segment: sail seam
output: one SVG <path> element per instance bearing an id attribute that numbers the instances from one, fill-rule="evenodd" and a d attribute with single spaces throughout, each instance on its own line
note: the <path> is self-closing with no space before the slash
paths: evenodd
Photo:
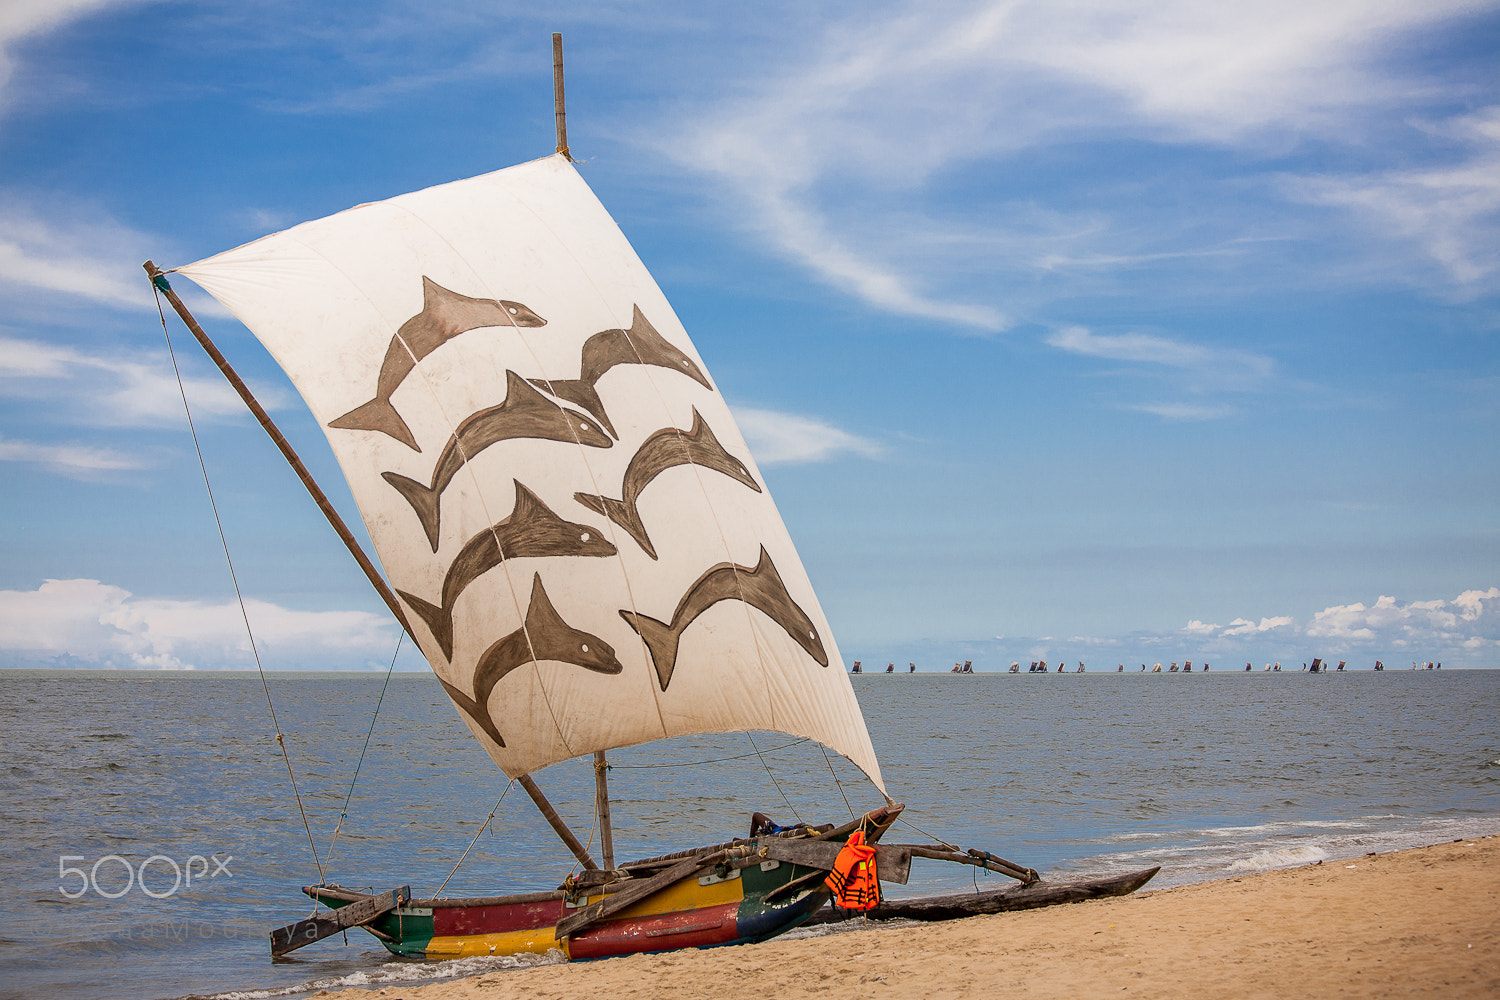
<path id="1" fill-rule="evenodd" d="M 552 236 L 558 246 L 575 264 L 579 272 L 589 284 L 603 309 L 616 318 L 616 323 L 623 323 L 612 304 L 593 280 L 591 273 L 572 251 L 571 246 L 559 236 L 547 220 L 529 203 L 512 192 L 507 190 L 505 194 L 516 204 L 527 211 L 536 222 Z M 646 687 L 652 698 L 663 738 L 672 736 L 661 702 L 661 693 L 652 676 L 650 651 L 643 635 L 637 635 L 643 663 L 647 664 L 646 669 Z M 624 559 L 623 546 L 617 545 L 619 563 L 632 613 L 641 613 Z M 605 521 L 612 542 L 618 542 L 614 522 L 606 516 Z M 603 496 L 585 456 L 584 464 L 589 473 L 590 479 L 599 495 Z M 576 168 L 569 159 L 567 168 L 574 176 L 578 176 Z M 627 341 L 635 351 L 635 345 L 622 325 Z M 645 377 L 650 381 L 650 372 L 642 372 Z M 670 415 L 663 400 L 663 409 Z M 542 160 L 551 160 L 556 157 L 547 157 Z"/>
<path id="2" fill-rule="evenodd" d="M 400 325 L 392 322 L 364 290 L 363 286 L 358 283 L 341 267 L 321 251 L 298 238 L 289 236 L 291 240 L 322 260 L 332 269 L 343 277 L 365 300 L 392 330 L 392 339 L 399 343 L 412 359 L 413 371 L 433 398 L 445 424 L 451 428 L 450 434 L 457 445 L 459 453 L 464 458 L 463 467 L 467 475 L 473 479 L 473 472 L 461 439 L 457 434 L 457 423 L 453 421 L 442 403 L 441 397 L 432 386 L 419 360 L 409 344 L 400 334 Z M 526 614 L 521 608 L 515 584 L 502 553 L 501 564 L 514 609 L 524 631 Z M 494 522 L 484 498 L 483 492 L 478 488 L 478 482 L 474 481 L 476 496 L 486 523 L 494 536 Z M 524 632 L 528 647 L 534 658 L 535 652 L 532 647 L 529 631 Z M 460 260 L 473 271 L 473 265 L 459 254 Z M 556 723 L 555 715 L 544 694 L 544 700 Z M 446 660 L 451 670 L 453 664 L 451 657 Z M 501 548 L 498 537 L 495 538 L 497 549 Z M 429 229 L 433 228 L 425 220 L 421 220 Z M 408 210 L 401 209 L 411 215 L 416 216 Z M 472 675 L 469 682 L 472 688 Z"/>
<path id="3" fill-rule="evenodd" d="M 576 755 L 558 718 L 556 709 L 552 706 L 552 695 L 548 691 L 544 680 L 526 621 L 526 617 L 523 613 L 521 624 L 532 658 L 530 666 L 543 700 L 553 721 L 558 738 L 570 757 Z M 477 284 L 484 290 L 494 296 L 496 292 L 474 264 L 435 226 L 427 219 L 403 205 L 394 205 L 400 210 L 423 225 L 439 240 L 448 246 L 455 258 L 463 263 L 470 271 Z M 587 457 L 584 445 L 571 421 L 566 422 L 583 467 L 588 476 L 591 485 L 598 491 L 598 483 Z M 518 325 L 512 323 L 518 338 L 544 381 L 551 381 L 544 365 Z M 459 451 L 465 458 L 464 469 L 474 486 L 476 495 L 480 496 L 480 503 L 484 507 L 483 494 L 477 474 L 473 470 L 459 441 Z M 616 543 L 617 555 L 628 594 L 630 593 L 629 578 L 625 570 L 620 546 Z M 506 195 L 542 222 L 531 207 L 507 190 Z M 498 536 L 495 532 L 493 519 L 489 518 L 486 505 L 486 517 L 492 537 L 495 539 L 497 550 L 502 549 Z M 611 542 L 615 543 L 614 524 L 606 518 Z M 507 579 L 511 586 L 513 599 L 515 595 L 515 585 L 506 569 Z M 550 228 L 546 227 L 560 246 L 564 243 Z M 553 403 L 561 412 L 568 412 L 553 399 Z M 501 550 L 501 566 L 508 562 Z M 419 373 L 422 377 L 425 385 L 426 381 L 425 373 Z M 442 408 L 440 399 L 438 405 Z M 634 604 L 632 595 L 632 608 Z"/>

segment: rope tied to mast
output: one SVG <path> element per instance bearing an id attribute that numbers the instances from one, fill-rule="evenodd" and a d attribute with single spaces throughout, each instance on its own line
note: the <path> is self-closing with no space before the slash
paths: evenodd
<path id="1" fill-rule="evenodd" d="M 159 272 L 151 275 L 151 281 L 163 331 L 209 500 L 255 663 L 263 688 L 275 733 L 276 743 L 281 751 L 321 883 L 326 883 L 326 873 L 319 857 L 279 723 L 235 569 L 212 489 L 203 454 L 192 416 L 161 302 L 161 293 L 172 291 L 164 276 Z"/>

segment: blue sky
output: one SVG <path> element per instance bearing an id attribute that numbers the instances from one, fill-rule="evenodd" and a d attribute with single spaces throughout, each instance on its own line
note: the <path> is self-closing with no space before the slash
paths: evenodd
<path id="1" fill-rule="evenodd" d="M 665 289 L 741 421 L 848 659 L 1003 667 L 1012 660 L 1291 662 L 1326 657 L 1500 667 L 1500 351 L 1500 4 L 1443 2 L 1201 3 L 642 4 L 325 4 L 10 0 L 0 22 L 0 664 L 246 667 L 242 632 L 141 261 L 178 265 L 344 207 L 542 156 L 552 150 L 550 31 L 567 39 L 570 142 L 583 172 Z M 397 631 L 278 457 L 184 335 L 177 340 L 230 544 L 271 667 L 384 666 Z M 301 400 L 246 332 L 199 292 L 189 300 L 353 521 L 352 503 Z"/>

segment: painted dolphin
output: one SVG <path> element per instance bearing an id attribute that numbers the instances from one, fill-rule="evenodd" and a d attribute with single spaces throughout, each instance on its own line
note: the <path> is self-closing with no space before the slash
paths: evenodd
<path id="1" fill-rule="evenodd" d="M 522 303 L 505 300 L 472 298 L 452 291 L 423 276 L 424 306 L 421 312 L 407 320 L 390 340 L 378 378 L 375 397 L 329 423 L 332 428 L 380 431 L 419 452 L 420 448 L 405 422 L 390 403 L 390 398 L 419 361 L 456 336 L 474 329 L 499 326 L 539 327 L 547 322 Z"/>
<path id="2" fill-rule="evenodd" d="M 574 380 L 531 379 L 534 384 L 586 410 L 614 437 L 618 438 L 595 388 L 600 378 L 613 367 L 624 364 L 650 365 L 680 371 L 710 390 L 712 386 L 693 360 L 665 339 L 644 316 L 638 305 L 633 307 L 633 321 L 629 330 L 611 329 L 594 334 L 583 344 L 580 377 Z"/>
<path id="3" fill-rule="evenodd" d="M 791 598 L 765 548 L 761 546 L 758 564 L 752 569 L 727 562 L 718 564 L 703 574 L 685 593 L 674 612 L 670 625 L 647 616 L 622 609 L 619 613 L 641 636 L 649 648 L 662 691 L 666 690 L 673 674 L 681 636 L 694 621 L 713 605 L 724 600 L 739 600 L 763 612 L 779 625 L 824 668 L 830 662 L 811 620 Z"/>
<path id="4" fill-rule="evenodd" d="M 507 397 L 502 404 L 473 413 L 460 424 L 437 461 L 428 486 L 394 472 L 384 472 L 382 477 L 404 497 L 419 517 L 433 552 L 439 549 L 440 499 L 443 491 L 466 462 L 473 459 L 479 452 L 500 441 L 519 438 L 534 438 L 577 443 L 606 449 L 612 445 L 612 440 L 589 419 L 548 399 L 513 371 L 507 371 Z"/>
<path id="5" fill-rule="evenodd" d="M 589 525 L 568 522 L 557 515 L 530 490 L 517 480 L 515 484 L 515 504 L 510 515 L 471 538 L 450 564 L 443 582 L 440 605 L 434 605 L 404 591 L 396 591 L 428 626 L 446 656 L 451 659 L 453 642 L 453 610 L 457 597 L 475 580 L 507 559 L 534 557 L 573 556 L 609 557 L 618 553 L 616 547 Z"/>
<path id="6" fill-rule="evenodd" d="M 637 500 L 642 492 L 657 475 L 670 468 L 691 464 L 723 473 L 759 493 L 761 489 L 742 462 L 726 453 L 694 406 L 692 428 L 686 432 L 670 427 L 657 431 L 645 440 L 629 464 L 623 479 L 621 500 L 575 492 L 575 500 L 608 518 L 625 529 L 653 560 L 658 557 L 638 513 Z"/>
<path id="7" fill-rule="evenodd" d="M 576 665 L 595 672 L 612 675 L 621 673 L 623 668 L 610 645 L 595 635 L 570 627 L 555 610 L 543 587 L 540 574 L 535 573 L 530 603 L 523 626 L 491 645 L 479 659 L 473 678 L 472 697 L 444 680 L 443 685 L 455 702 L 500 746 L 506 746 L 488 710 L 488 701 L 497 682 L 512 670 L 533 662 L 553 661 Z"/>

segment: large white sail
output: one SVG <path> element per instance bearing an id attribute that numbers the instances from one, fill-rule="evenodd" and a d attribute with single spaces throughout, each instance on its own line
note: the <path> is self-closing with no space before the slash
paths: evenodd
<path id="1" fill-rule="evenodd" d="M 552 157 L 352 209 L 177 269 L 203 287 L 241 319 L 284 368 L 328 436 L 392 586 L 399 593 L 424 653 L 475 734 L 507 774 L 518 776 L 580 754 L 694 732 L 769 729 L 817 739 L 855 763 L 883 790 L 878 764 L 836 645 L 787 531 L 733 419 L 671 307 L 612 219 L 566 158 Z"/>

